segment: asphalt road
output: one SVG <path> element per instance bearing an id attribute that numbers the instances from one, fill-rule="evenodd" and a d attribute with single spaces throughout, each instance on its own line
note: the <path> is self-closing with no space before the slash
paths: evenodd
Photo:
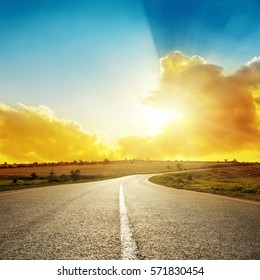
<path id="1" fill-rule="evenodd" d="M 152 184 L 147 181 L 148 175 L 135 175 L 110 180 L 88 183 L 47 187 L 5 192 L 0 193 L 0 259 L 102 259 L 120 259 L 124 258 L 153 259 L 260 259 L 260 203 L 250 202 L 206 194 L 168 188 Z"/>

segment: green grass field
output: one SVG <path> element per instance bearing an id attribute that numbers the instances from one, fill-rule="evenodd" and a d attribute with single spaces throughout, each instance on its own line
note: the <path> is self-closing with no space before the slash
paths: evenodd
<path id="1" fill-rule="evenodd" d="M 236 197 L 247 199 L 260 201 L 260 165 L 244 165 L 240 166 L 233 166 L 216 168 L 212 168 L 195 172 L 175 173 L 170 173 L 159 176 L 154 176 L 149 180 L 154 183 L 173 188 L 181 189 L 211 193 Z"/>

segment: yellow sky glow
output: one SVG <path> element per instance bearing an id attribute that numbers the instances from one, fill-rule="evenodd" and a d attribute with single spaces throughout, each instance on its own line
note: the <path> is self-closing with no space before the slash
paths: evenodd
<path id="1" fill-rule="evenodd" d="M 191 57 L 186 56 L 179 52 L 174 52 L 160 60 L 161 66 L 161 73 L 157 87 L 146 95 L 141 102 L 140 106 L 142 113 L 138 117 L 144 128 L 142 132 L 123 137 L 119 137 L 116 142 L 116 148 L 111 148 L 102 142 L 98 136 L 86 132 L 79 123 L 58 118 L 52 110 L 44 106 L 32 107 L 20 104 L 13 107 L 4 104 L 0 104 L 0 161 L 5 162 L 61 161 L 84 160 L 101 160 L 105 158 L 115 159 L 132 158 L 206 160 L 213 160 L 236 159 L 240 161 L 260 161 L 260 66 L 259 59 L 253 60 L 233 74 L 228 76 L 223 75 L 221 67 L 209 64 L 202 58 L 197 56 Z M 116 122 L 124 122 L 124 119 L 117 118 Z M 100 118 L 107 119 L 101 113 Z"/>

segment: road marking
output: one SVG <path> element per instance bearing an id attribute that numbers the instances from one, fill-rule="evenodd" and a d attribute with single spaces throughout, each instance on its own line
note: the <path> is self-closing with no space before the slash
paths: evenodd
<path id="1" fill-rule="evenodd" d="M 124 182 L 122 182 L 120 186 L 119 192 L 119 196 L 120 216 L 120 221 L 121 241 L 121 256 L 123 260 L 136 260 L 138 259 L 137 255 L 138 251 L 136 243 L 134 239 L 133 240 L 133 236 L 131 228 L 128 217 L 127 208 L 125 202 L 124 196 L 123 187 Z"/>

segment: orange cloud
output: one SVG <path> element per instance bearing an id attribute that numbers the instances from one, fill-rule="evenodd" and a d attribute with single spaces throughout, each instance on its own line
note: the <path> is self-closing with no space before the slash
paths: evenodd
<path id="1" fill-rule="evenodd" d="M 111 156 L 111 152 L 104 145 L 100 143 L 95 135 L 86 134 L 78 123 L 57 118 L 51 110 L 44 106 L 30 107 L 20 104 L 18 104 L 13 108 L 0 103 L 0 158 L 16 162 L 49 161 L 54 161 L 89 160 L 101 160 L 105 158 Z"/>
<path id="2" fill-rule="evenodd" d="M 161 59 L 161 73 L 158 87 L 147 95 L 143 102 L 147 106 L 155 108 L 158 112 L 150 119 L 160 118 L 160 115 L 164 116 L 163 122 L 158 120 L 158 124 L 163 124 L 156 135 L 141 135 L 131 136 L 119 139 L 117 150 L 111 150 L 99 141 L 97 136 L 86 133 L 78 123 L 57 118 L 53 112 L 45 106 L 33 107 L 17 104 L 14 108 L 0 103 L 0 160 L 13 162 L 52 161 L 91 160 L 101 160 L 107 157 L 111 159 L 130 157 L 139 157 L 155 159 L 172 159 L 176 158 L 201 160 L 208 159 L 222 159 L 232 156 L 239 160 L 260 161 L 259 145 L 260 141 L 260 57 L 255 57 L 232 75 L 226 76 L 222 73 L 222 67 L 206 63 L 204 59 L 198 56 L 189 57 L 178 52 L 174 52 Z M 157 113 L 160 111 L 167 113 L 166 115 Z M 168 116 L 173 116 L 167 124 Z"/>
<path id="3" fill-rule="evenodd" d="M 260 129 L 259 109 L 260 91 L 260 58 L 255 58 L 232 75 L 228 76 L 223 75 L 221 67 L 207 63 L 204 59 L 198 56 L 190 57 L 184 55 L 179 52 L 174 52 L 161 59 L 161 74 L 158 88 L 148 94 L 143 103 L 169 112 L 173 111 L 182 117 L 178 121 L 172 120 L 156 137 L 146 136 L 137 136 L 124 138 L 119 141 L 123 152 L 135 157 L 139 156 L 163 158 L 186 157 L 200 158 L 218 154 L 238 153 L 244 151 L 251 151 L 252 155 L 259 157 Z"/>

